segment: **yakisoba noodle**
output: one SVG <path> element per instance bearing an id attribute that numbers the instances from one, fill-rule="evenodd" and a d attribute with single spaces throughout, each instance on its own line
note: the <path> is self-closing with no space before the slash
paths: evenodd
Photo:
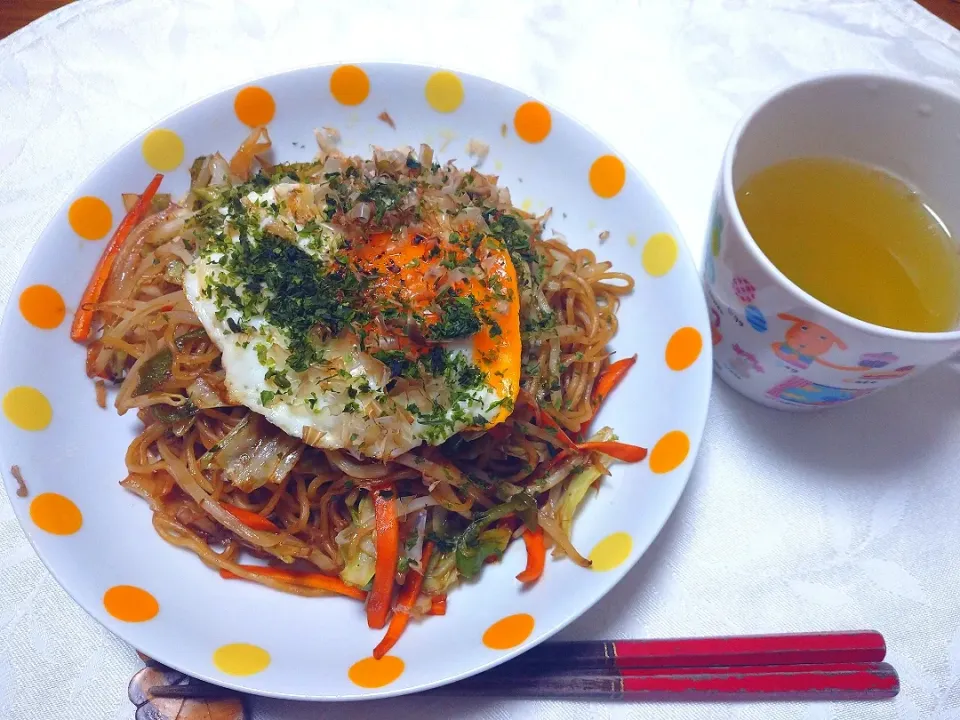
<path id="1" fill-rule="evenodd" d="M 447 591 L 500 557 L 513 538 L 524 537 L 529 557 L 521 582 L 539 578 L 547 551 L 590 567 L 569 539 L 575 510 L 614 460 L 639 461 L 646 451 L 617 442 L 610 428 L 587 431 L 599 404 L 633 362 L 610 363 L 608 344 L 617 331 L 617 307 L 634 282 L 586 249 L 574 249 L 558 238 L 542 239 L 546 220 L 515 208 L 495 177 L 434 162 L 431 148 L 373 151 L 373 158 L 346 157 L 322 133 L 314 162 L 271 166 L 267 131 L 259 127 L 228 162 L 218 154 L 197 158 L 191 169 L 191 190 L 179 202 L 154 191 L 123 197 L 131 215 L 100 263 L 74 324 L 73 338 L 88 342 L 87 373 L 115 383 L 117 412 L 136 411 L 144 427 L 126 453 L 127 477 L 120 483 L 150 503 L 155 529 L 166 541 L 191 551 L 226 578 L 241 578 L 301 596 L 337 593 L 365 601 L 369 625 L 381 628 L 394 608 L 389 635 L 377 649 L 380 656 L 396 641 L 409 616 L 444 612 Z M 303 426 L 299 436 L 279 429 Z"/>

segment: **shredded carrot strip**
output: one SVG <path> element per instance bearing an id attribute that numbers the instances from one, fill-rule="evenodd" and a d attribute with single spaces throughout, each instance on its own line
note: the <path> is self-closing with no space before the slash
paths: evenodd
<path id="1" fill-rule="evenodd" d="M 273 532 L 280 532 L 280 528 L 270 520 L 254 512 L 226 503 L 221 503 L 221 506 L 243 524 L 252 529 L 257 530 Z"/>
<path id="2" fill-rule="evenodd" d="M 447 595 L 436 595 L 431 598 L 431 606 L 429 612 L 430 615 L 437 616 L 441 616 L 446 614 L 447 599 Z"/>
<path id="3" fill-rule="evenodd" d="M 593 389 L 592 397 L 595 403 L 600 403 L 617 387 L 631 367 L 636 363 L 637 359 L 637 354 L 629 358 L 625 358 L 611 364 L 599 375 Z"/>
<path id="4" fill-rule="evenodd" d="M 301 572 L 281 568 L 250 565 L 239 565 L 242 569 L 254 575 L 271 578 L 287 582 L 294 585 L 324 590 L 359 600 L 364 600 L 367 594 L 362 590 L 348 584 L 336 577 L 330 576 L 317 572 Z M 220 569 L 220 576 L 225 579 L 243 579 L 238 575 L 226 569 Z"/>
<path id="5" fill-rule="evenodd" d="M 376 533 L 375 543 L 377 555 L 372 589 L 368 596 L 366 609 L 368 626 L 373 629 L 380 629 L 384 627 L 389 613 L 397 569 L 399 553 L 399 525 L 395 492 L 379 490 L 374 492 L 375 527 Z"/>
<path id="6" fill-rule="evenodd" d="M 539 579 L 542 575 L 545 567 L 546 551 L 543 528 L 538 528 L 534 531 L 526 529 L 522 535 L 527 552 L 527 561 L 526 568 L 516 576 L 517 580 L 526 583 L 532 583 Z"/>
<path id="7" fill-rule="evenodd" d="M 146 188 L 133 207 L 120 223 L 106 247 L 82 296 L 72 323 L 70 333 L 71 339 L 77 342 L 85 342 L 89 336 L 96 305 L 108 280 L 120 248 L 133 228 L 142 221 L 150 207 L 153 198 L 163 179 L 163 174 L 157 174 Z"/>
<path id="8" fill-rule="evenodd" d="M 432 543 L 426 543 L 423 547 L 421 562 L 421 568 L 424 572 L 411 571 L 399 594 L 397 606 L 392 616 L 387 632 L 382 641 L 374 648 L 373 655 L 378 661 L 391 650 L 400 638 L 409 623 L 410 614 L 415 603 L 420 594 L 426 568 L 432 554 L 433 547 Z"/>
<path id="9" fill-rule="evenodd" d="M 604 401 L 623 379 L 629 370 L 637 362 L 637 354 L 629 358 L 625 358 L 611 364 L 600 373 L 595 382 L 591 397 L 593 412 L 590 418 L 582 423 L 580 430 L 581 435 L 587 431 L 590 424 Z"/>
<path id="10" fill-rule="evenodd" d="M 534 414 L 534 418 L 538 426 L 552 432 L 564 448 L 569 449 L 576 449 L 576 444 L 565 431 L 548 412 L 541 408 L 533 396 L 528 392 L 521 388 L 518 398 L 532 409 Z"/>
<path id="11" fill-rule="evenodd" d="M 597 442 L 589 442 L 581 443 L 577 446 L 580 451 L 595 451 L 625 462 L 632 463 L 642 461 L 647 455 L 647 449 L 642 447 L 613 441 L 601 441 Z"/>
<path id="12" fill-rule="evenodd" d="M 576 447 L 575 443 L 566 432 L 547 411 L 543 410 L 530 396 L 527 400 L 535 411 L 538 425 L 553 432 L 564 447 L 571 449 Z"/>

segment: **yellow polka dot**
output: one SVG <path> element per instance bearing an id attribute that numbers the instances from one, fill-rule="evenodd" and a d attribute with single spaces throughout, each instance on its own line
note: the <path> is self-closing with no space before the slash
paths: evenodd
<path id="1" fill-rule="evenodd" d="M 534 618 L 525 612 L 505 617 L 492 625 L 483 634 L 482 641 L 485 646 L 491 649 L 498 650 L 510 649 L 519 645 L 525 641 L 533 631 L 535 623 Z"/>
<path id="2" fill-rule="evenodd" d="M 439 112 L 448 113 L 455 111 L 462 103 L 464 96 L 464 89 L 461 81 L 454 73 L 446 71 L 439 71 L 430 76 L 425 87 L 425 97 L 431 107 Z"/>
<path id="3" fill-rule="evenodd" d="M 549 110 L 541 103 L 534 101 L 528 101 L 520 106 L 515 112 L 514 127 L 517 134 L 520 138 L 529 143 L 539 143 L 547 137 L 551 129 L 552 121 Z"/>
<path id="4" fill-rule="evenodd" d="M 636 234 L 629 234 L 627 237 L 627 242 L 630 247 L 636 247 L 638 244 L 638 240 Z"/>
<path id="5" fill-rule="evenodd" d="M 103 604 L 108 613 L 115 618 L 125 622 L 144 622 L 152 619 L 159 613 L 159 605 L 155 597 L 147 591 L 135 586 L 125 585 L 118 585 L 108 589 L 103 596 Z"/>
<path id="6" fill-rule="evenodd" d="M 35 525 L 42 530 L 55 535 L 70 535 L 75 533 L 82 527 L 82 514 L 78 507 L 71 500 L 57 493 L 48 492 L 39 495 L 32 500 L 30 507 L 30 516 Z"/>
<path id="7" fill-rule="evenodd" d="M 90 196 L 85 196 L 77 199 L 71 204 L 68 213 L 68 221 L 74 231 L 83 238 L 89 240 L 98 240 L 106 236 L 112 227 L 112 214 L 110 209 L 104 201 L 96 197 Z"/>
<path id="8" fill-rule="evenodd" d="M 335 69 L 330 78 L 330 91 L 333 97 L 341 104 L 351 106 L 359 105 L 368 97 L 370 89 L 370 81 L 365 71 L 355 65 L 344 65 Z"/>
<path id="9" fill-rule="evenodd" d="M 275 102 L 268 90 L 258 86 L 249 86 L 240 90 L 235 97 L 234 106 L 236 115 L 241 122 L 251 127 L 266 125 L 273 120 L 276 108 Z"/>
<path id="10" fill-rule="evenodd" d="M 673 236 L 667 233 L 657 233 L 649 238 L 642 251 L 642 263 L 645 270 L 652 276 L 659 277 L 664 275 L 671 270 L 675 263 L 678 255 L 678 245 Z"/>
<path id="11" fill-rule="evenodd" d="M 680 431 L 671 431 L 664 435 L 655 445 L 650 454 L 648 462 L 651 471 L 658 474 L 670 472 L 683 463 L 690 451 L 690 441 L 687 435 Z"/>
<path id="12" fill-rule="evenodd" d="M 615 532 L 603 539 L 594 547 L 589 556 L 592 563 L 592 570 L 600 572 L 608 571 L 621 565 L 630 555 L 633 544 L 631 536 L 625 532 Z"/>
<path id="13" fill-rule="evenodd" d="M 3 401 L 3 411 L 8 420 L 21 429 L 31 431 L 39 431 L 45 429 L 50 423 L 52 419 L 52 408 L 46 397 L 37 389 L 27 386 L 20 386 L 12 389 L 5 394 Z"/>
<path id="14" fill-rule="evenodd" d="M 387 655 L 378 660 L 373 657 L 367 657 L 353 664 L 348 671 L 348 678 L 359 687 L 371 689 L 383 687 L 397 680 L 402 674 L 405 668 L 404 661 L 397 656 Z"/>
<path id="15" fill-rule="evenodd" d="M 620 159 L 611 155 L 604 155 L 595 160 L 590 169 L 589 174 L 590 186 L 596 194 L 603 198 L 611 198 L 618 194 L 624 186 L 626 178 L 626 167 Z"/>
<path id="16" fill-rule="evenodd" d="M 249 676 L 260 672 L 267 668 L 271 661 L 270 654 L 264 649 L 258 646 L 246 643 L 234 643 L 220 646 L 213 654 L 213 663 L 217 669 L 226 674 L 236 676 Z"/>
<path id="17" fill-rule="evenodd" d="M 184 145 L 182 139 L 172 130 L 158 128 L 148 133 L 142 142 L 142 153 L 145 160 L 153 169 L 163 172 L 171 171 L 177 168 L 184 158 Z"/>
<path id="18" fill-rule="evenodd" d="M 66 311 L 65 304 L 62 297 L 56 289 L 47 285 L 40 284 L 27 287 L 19 296 L 19 309 L 25 320 L 36 327 L 43 329 L 53 329 L 59 326 L 65 316 Z"/>
<path id="19" fill-rule="evenodd" d="M 703 341 L 699 332 L 694 327 L 685 327 L 676 331 L 671 337 L 667 344 L 665 355 L 666 363 L 670 369 L 677 371 L 683 370 L 691 366 L 699 356 L 702 349 Z"/>

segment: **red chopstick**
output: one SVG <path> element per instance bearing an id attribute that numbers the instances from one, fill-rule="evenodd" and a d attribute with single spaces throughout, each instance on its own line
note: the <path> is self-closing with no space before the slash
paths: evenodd
<path id="1" fill-rule="evenodd" d="M 885 658 L 886 646 L 882 635 L 874 631 L 855 631 L 727 637 L 598 641 L 557 643 L 547 643 L 530 650 L 504 667 L 530 664 L 547 667 L 604 668 L 633 668 L 771 665 L 814 663 L 879 662 Z"/>
<path id="2" fill-rule="evenodd" d="M 808 701 L 875 700 L 893 698 L 899 691 L 899 680 L 895 670 L 889 664 L 880 662 L 696 668 L 626 669 L 596 669 L 592 671 L 520 673 L 514 675 L 485 673 L 436 691 L 448 695 L 475 695 L 520 698 L 563 698 L 650 701 L 751 701 L 792 700 Z"/>
<path id="3" fill-rule="evenodd" d="M 551 643 L 536 647 L 509 663 L 439 691 L 445 694 L 458 694 L 542 698 L 561 698 L 698 701 L 713 700 L 873 700 L 893 697 L 900 691 L 896 670 L 882 661 L 887 651 L 883 637 L 875 631 L 859 631 L 756 636 Z"/>

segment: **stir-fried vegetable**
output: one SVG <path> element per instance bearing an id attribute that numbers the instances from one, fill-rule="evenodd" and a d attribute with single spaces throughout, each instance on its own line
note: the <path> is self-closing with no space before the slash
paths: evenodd
<path id="1" fill-rule="evenodd" d="M 401 552 L 400 564 L 411 568 L 415 568 L 421 573 L 425 572 L 425 566 L 424 551 L 426 534 L 427 510 L 423 509 L 413 514 L 412 520 L 408 520 L 407 530 L 405 532 L 405 540 Z M 398 567 L 398 575 L 403 574 L 399 572 Z"/>
<path id="2" fill-rule="evenodd" d="M 480 533 L 475 543 L 470 546 L 468 552 L 465 546 L 459 546 L 457 556 L 457 569 L 464 578 L 471 578 L 479 573 L 484 563 L 499 560 L 503 555 L 511 539 L 512 533 L 508 528 L 492 528 Z"/>
<path id="3" fill-rule="evenodd" d="M 207 339 L 208 337 L 205 330 L 201 327 L 190 330 L 176 337 L 174 343 L 179 351 L 183 351 L 187 346 L 190 341 L 197 340 Z"/>
<path id="4" fill-rule="evenodd" d="M 592 396 L 593 400 L 597 403 L 601 403 L 623 379 L 628 371 L 636 363 L 638 355 L 633 356 L 628 358 L 624 358 L 609 365 L 598 377 L 594 385 Z"/>
<path id="5" fill-rule="evenodd" d="M 601 441 L 597 442 L 588 442 L 582 443 L 577 446 L 580 451 L 598 452 L 624 462 L 633 463 L 641 461 L 646 457 L 647 451 L 645 448 L 624 443 L 609 441 Z"/>
<path id="6" fill-rule="evenodd" d="M 488 557 L 500 557 L 510 540 L 510 531 L 505 529 L 506 537 L 505 543 L 502 534 L 495 530 L 484 532 L 486 528 L 497 521 L 515 514 L 519 514 L 537 506 L 532 496 L 526 493 L 521 493 L 510 500 L 480 514 L 467 528 L 460 537 L 456 546 L 456 563 L 458 571 L 466 578 L 470 578 L 477 574 Z"/>
<path id="7" fill-rule="evenodd" d="M 85 342 L 89 337 L 96 306 L 107 283 L 121 246 L 133 228 L 143 220 L 151 206 L 152 200 L 163 179 L 163 174 L 156 174 L 134 206 L 121 222 L 104 251 L 79 303 L 70 331 L 71 339 L 77 342 Z"/>
<path id="8" fill-rule="evenodd" d="M 160 386 L 171 376 L 173 355 L 169 348 L 164 348 L 143 362 L 140 368 L 138 382 L 134 392 L 134 397 L 155 391 Z"/>
<path id="9" fill-rule="evenodd" d="M 252 130 L 230 161 L 229 166 L 231 173 L 243 181 L 249 180 L 254 161 L 257 156 L 271 149 L 271 141 L 266 127 L 257 127 Z"/>
<path id="10" fill-rule="evenodd" d="M 366 597 L 366 593 L 345 583 L 338 578 L 317 572 L 300 572 L 282 568 L 248 565 L 238 565 L 241 569 L 254 576 L 271 578 L 295 585 L 322 590 L 363 601 Z M 222 568 L 219 573 L 223 579 L 239 579 L 241 576 Z"/>
<path id="11" fill-rule="evenodd" d="M 581 435 L 587 431 L 600 406 L 609 395 L 620 383 L 637 360 L 637 354 L 631 357 L 622 359 L 609 365 L 596 379 L 591 397 L 593 409 L 593 415 L 581 425 L 580 431 Z"/>
<path id="12" fill-rule="evenodd" d="M 373 501 L 369 494 L 365 494 L 357 501 L 347 503 L 353 522 L 337 535 L 336 542 L 345 566 L 340 574 L 342 580 L 358 587 L 367 587 L 372 581 L 375 571 L 375 547 L 370 534 L 362 535 L 359 529 L 374 521 Z"/>
<path id="13" fill-rule="evenodd" d="M 440 594 L 445 593 L 454 586 L 459 578 L 459 572 L 457 568 L 456 551 L 437 552 L 428 567 L 424 585 L 425 592 L 432 594 Z"/>
<path id="14" fill-rule="evenodd" d="M 187 393 L 191 401 L 196 407 L 205 409 L 208 408 L 228 406 L 230 404 L 228 399 L 222 396 L 218 388 L 211 384 L 204 376 L 199 375 L 187 389 Z"/>
<path id="15" fill-rule="evenodd" d="M 560 531 L 568 537 L 572 527 L 572 521 L 577 509 L 585 497 L 590 487 L 601 475 L 601 470 L 595 466 L 591 465 L 577 473 L 568 484 L 561 497 L 557 507 L 556 518 Z"/>
<path id="16" fill-rule="evenodd" d="M 526 583 L 533 583 L 541 577 L 545 567 L 546 548 L 542 528 L 538 528 L 534 531 L 524 530 L 523 538 L 527 552 L 527 563 L 525 569 L 516 576 L 517 580 Z"/>
<path id="17" fill-rule="evenodd" d="M 432 615 L 441 616 L 446 614 L 447 604 L 447 595 L 436 595 L 430 598 L 430 609 L 428 614 Z"/>
<path id="18" fill-rule="evenodd" d="M 300 440 L 286 434 L 270 424 L 259 415 L 249 414 L 198 461 L 202 469 L 212 466 L 223 469 L 225 477 L 231 484 L 245 492 L 250 492 L 268 483 L 275 484 L 282 482 L 300 459 L 305 447 Z"/>
<path id="19" fill-rule="evenodd" d="M 157 420 L 164 423 L 172 423 L 181 421 L 191 417 L 197 413 L 197 407 L 191 402 L 187 402 L 178 406 L 163 404 L 159 404 L 151 406 L 152 413 Z"/>
<path id="20" fill-rule="evenodd" d="M 267 518 L 259 514 L 243 508 L 225 503 L 221 503 L 224 509 L 249 528 L 256 530 L 260 530 L 272 532 L 280 532 L 280 528 L 274 523 Z"/>
<path id="21" fill-rule="evenodd" d="M 563 450 L 547 463 L 543 463 L 531 480 L 528 485 L 530 493 L 539 493 L 547 491 L 561 482 L 567 477 L 579 461 L 578 457 L 569 451 Z"/>
<path id="22" fill-rule="evenodd" d="M 395 577 L 399 555 L 399 528 L 397 510 L 397 499 L 395 493 L 389 490 L 382 490 L 374 492 L 374 506 L 376 526 L 376 570 L 373 580 L 373 586 L 367 600 L 367 614 L 368 626 L 373 629 L 381 629 L 386 625 L 395 583 Z"/>
<path id="23" fill-rule="evenodd" d="M 570 449 L 575 448 L 575 443 L 564 430 L 549 413 L 541 408 L 529 394 L 523 393 L 525 401 L 532 407 L 539 426 L 544 428 L 554 435 L 563 447 Z"/>
<path id="24" fill-rule="evenodd" d="M 150 203 L 150 212 L 153 213 L 166 209 L 172 202 L 172 196 L 168 193 L 156 193 Z M 125 211 L 129 212 L 133 210 L 140 198 L 139 195 L 132 193 L 122 193 L 121 196 L 123 205 Z"/>
<path id="25" fill-rule="evenodd" d="M 408 575 L 407 579 L 398 596 L 398 601 L 393 613 L 387 632 L 382 640 L 374 649 L 373 656 L 379 660 L 393 648 L 408 625 L 412 609 L 420 594 L 423 582 L 424 573 L 413 569 Z M 431 543 L 427 543 L 423 549 L 422 555 L 424 564 L 428 563 L 434 547 Z"/>

